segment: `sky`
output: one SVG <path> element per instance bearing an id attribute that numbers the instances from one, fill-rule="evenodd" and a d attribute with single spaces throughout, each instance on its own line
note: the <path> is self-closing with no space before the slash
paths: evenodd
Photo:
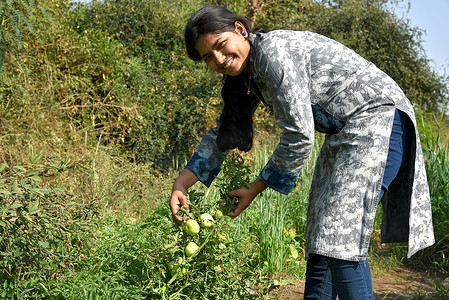
<path id="1" fill-rule="evenodd" d="M 412 26 L 415 26 L 424 31 L 422 36 L 423 42 L 423 47 L 426 53 L 427 58 L 433 60 L 431 65 L 441 76 L 448 76 L 449 70 L 449 0 L 403 0 L 393 9 L 399 18 L 409 19 Z M 410 1 L 410 8 L 407 6 Z"/>

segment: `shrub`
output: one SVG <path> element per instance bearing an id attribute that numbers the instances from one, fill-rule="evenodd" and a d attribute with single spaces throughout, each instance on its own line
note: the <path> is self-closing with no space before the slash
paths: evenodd
<path id="1" fill-rule="evenodd" d="M 131 151 L 133 159 L 154 163 L 154 167 L 165 169 L 172 166 L 173 160 L 184 159 L 190 155 L 206 128 L 206 124 L 216 116 L 211 116 L 209 103 L 211 99 L 218 96 L 219 75 L 202 72 L 201 66 L 190 61 L 185 54 L 183 42 L 183 27 L 187 9 L 191 4 L 176 5 L 157 1 L 143 1 L 127 0 L 119 1 L 92 2 L 92 5 L 80 5 L 70 14 L 69 18 L 79 34 L 91 28 L 93 19 L 94 28 L 101 32 L 106 32 L 108 36 L 123 46 L 123 54 L 120 65 L 114 72 L 116 76 L 114 80 L 126 87 L 126 93 L 122 96 L 127 98 L 129 105 L 135 104 L 141 117 L 128 134 L 125 144 L 126 149 Z"/>
<path id="2" fill-rule="evenodd" d="M 400 19 L 390 10 L 388 5 L 391 1 L 386 0 L 366 1 L 362 2 L 355 0 L 332 1 L 326 0 L 303 0 L 299 1 L 281 0 L 267 0 L 257 15 L 256 21 L 262 26 L 268 29 L 281 29 L 310 30 L 332 38 L 344 44 L 375 64 L 382 70 L 388 74 L 399 84 L 411 101 L 428 110 L 437 110 L 439 104 L 445 104 L 448 95 L 447 80 L 430 68 L 430 61 L 426 58 L 422 45 L 422 30 L 413 26 L 406 20 Z"/>
<path id="3" fill-rule="evenodd" d="M 19 165 L 10 167 L 6 162 L 0 165 L 1 178 L 0 183 L 0 278 L 11 277 L 28 278 L 35 272 L 42 272 L 46 278 L 50 278 L 62 270 L 73 267 L 79 256 L 75 254 L 84 247 L 84 235 L 90 232 L 93 224 L 92 219 L 97 213 L 95 201 L 81 201 L 59 189 L 52 189 L 43 183 L 42 176 L 50 172 L 64 169 L 62 164 L 37 168 L 41 157 L 33 154 L 30 159 L 31 165 Z"/>

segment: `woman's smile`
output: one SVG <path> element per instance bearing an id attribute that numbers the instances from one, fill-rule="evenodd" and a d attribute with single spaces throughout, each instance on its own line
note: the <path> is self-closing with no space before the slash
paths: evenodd
<path id="1" fill-rule="evenodd" d="M 228 69 L 232 64 L 234 60 L 234 59 L 232 56 L 226 64 L 225 63 L 224 69 Z"/>

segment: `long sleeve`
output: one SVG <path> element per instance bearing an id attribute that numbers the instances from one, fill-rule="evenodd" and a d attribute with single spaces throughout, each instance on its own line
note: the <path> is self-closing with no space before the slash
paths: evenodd
<path id="1" fill-rule="evenodd" d="M 216 143 L 216 139 L 218 135 L 218 131 L 220 124 L 220 116 L 216 120 L 217 126 L 208 130 L 202 139 L 199 146 L 185 167 L 187 169 L 194 173 L 202 183 L 209 187 L 212 182 L 221 170 L 221 166 L 228 153 L 219 151 Z"/>
<path id="2" fill-rule="evenodd" d="M 229 151 L 221 152 L 218 148 L 216 141 L 221 123 L 221 114 L 216 120 L 217 126 L 208 130 L 201 141 L 199 146 L 187 164 L 185 168 L 194 173 L 202 183 L 209 187 L 212 182 L 221 170 L 221 166 Z M 253 115 L 259 105 L 260 101 L 256 99 L 253 99 L 250 104 L 251 110 L 251 114 Z"/>
<path id="3" fill-rule="evenodd" d="M 279 143 L 269 161 L 259 174 L 259 179 L 269 187 L 284 194 L 288 194 L 295 186 L 297 178 L 309 155 L 314 143 L 314 124 L 309 87 L 310 83 L 309 72 L 310 68 L 307 54 L 299 49 L 292 51 L 288 46 L 288 40 L 276 39 L 264 44 L 263 38 L 254 59 L 253 67 L 256 82 L 260 88 L 266 102 L 273 107 L 275 117 L 278 125 L 282 130 Z"/>

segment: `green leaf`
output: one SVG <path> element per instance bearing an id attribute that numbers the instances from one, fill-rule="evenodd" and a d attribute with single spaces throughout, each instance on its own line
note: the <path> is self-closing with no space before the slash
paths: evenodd
<path id="1" fill-rule="evenodd" d="M 44 196 L 47 191 L 42 189 L 43 188 L 32 188 L 31 191 L 42 196 Z"/>
<path id="2" fill-rule="evenodd" d="M 293 246 L 295 245 L 289 245 L 290 251 L 293 258 L 296 259 L 298 258 L 298 253 L 297 249 Z"/>
<path id="3" fill-rule="evenodd" d="M 34 147 L 31 147 L 31 151 L 29 159 L 32 164 L 37 164 L 41 159 L 43 155 L 42 154 L 36 155 L 36 153 Z"/>
<path id="4" fill-rule="evenodd" d="M 30 177 L 34 175 L 37 175 L 39 172 L 39 170 L 30 170 L 28 171 L 27 171 L 25 175 L 28 177 Z"/>
<path id="5" fill-rule="evenodd" d="M 20 203 L 17 202 L 13 203 L 10 207 L 10 209 L 16 209 L 20 207 L 22 207 L 24 206 Z"/>
<path id="6" fill-rule="evenodd" d="M 20 171 L 24 171 L 25 173 L 26 169 L 24 167 L 20 166 L 14 166 L 13 169 L 20 170 Z"/>
<path id="7" fill-rule="evenodd" d="M 40 246 L 44 248 L 49 248 L 49 243 L 44 241 L 45 242 L 41 241 L 40 241 L 38 242 L 39 246 Z"/>
<path id="8" fill-rule="evenodd" d="M 42 182 L 42 180 L 39 176 L 35 175 L 28 177 L 33 181 L 38 182 Z"/>
<path id="9" fill-rule="evenodd" d="M 0 172 L 4 170 L 8 165 L 6 162 L 2 162 L 4 163 L 0 164 Z"/>
<path id="10" fill-rule="evenodd" d="M 3 189 L 0 189 L 0 194 L 9 195 L 11 195 L 11 192 L 7 190 Z"/>
<path id="11" fill-rule="evenodd" d="M 40 155 L 39 155 L 33 159 L 35 160 L 32 161 L 32 163 L 36 164 L 36 163 L 40 162 L 43 156 L 41 153 Z"/>
<path id="12" fill-rule="evenodd" d="M 5 227 L 6 227 L 6 223 L 0 220 L 0 226 Z"/>
<path id="13" fill-rule="evenodd" d="M 16 193 L 18 193 L 18 181 L 16 180 L 15 179 L 12 183 L 12 185 L 11 192 Z"/>
<path id="14" fill-rule="evenodd" d="M 30 203 L 28 207 L 28 213 L 31 215 L 38 213 L 39 209 L 39 200 L 37 200 L 35 201 Z"/>

